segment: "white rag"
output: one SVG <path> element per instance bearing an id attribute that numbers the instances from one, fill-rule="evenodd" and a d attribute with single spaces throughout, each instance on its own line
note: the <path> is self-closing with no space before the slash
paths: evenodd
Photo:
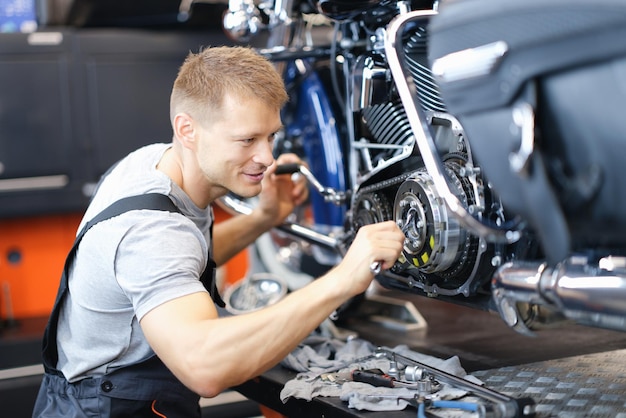
<path id="1" fill-rule="evenodd" d="M 350 408 L 373 411 L 391 411 L 404 409 L 414 397 L 416 390 L 400 387 L 376 387 L 366 383 L 349 381 L 343 382 L 332 382 L 321 378 L 322 374 L 362 369 L 379 369 L 389 374 L 390 362 L 388 358 L 376 358 L 375 354 L 378 347 L 367 341 L 357 338 L 345 341 L 324 337 L 310 336 L 281 362 L 283 366 L 299 372 L 297 376 L 286 383 L 280 394 L 281 400 L 285 403 L 291 397 L 310 401 L 317 396 L 338 397 L 347 403 Z M 392 348 L 385 348 L 388 350 L 410 359 L 467 380 L 476 384 L 483 384 L 480 380 L 466 373 L 456 356 L 444 360 L 412 351 L 405 344 Z M 466 395 L 467 391 L 443 383 L 441 389 L 433 395 L 431 399 L 449 400 L 458 399 Z"/>

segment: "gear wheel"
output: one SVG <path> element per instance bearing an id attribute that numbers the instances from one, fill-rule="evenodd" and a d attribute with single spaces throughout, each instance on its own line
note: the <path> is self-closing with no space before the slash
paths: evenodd
<path id="1" fill-rule="evenodd" d="M 359 196 L 358 196 L 354 203 L 353 227 L 356 232 L 361 227 L 370 224 L 386 221 L 392 219 L 392 213 L 391 206 L 386 197 L 378 193 L 365 193 Z"/>

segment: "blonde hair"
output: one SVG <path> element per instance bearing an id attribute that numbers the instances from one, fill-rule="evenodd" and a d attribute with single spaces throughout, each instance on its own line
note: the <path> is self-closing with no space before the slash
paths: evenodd
<path id="1" fill-rule="evenodd" d="M 253 49 L 239 46 L 229 47 L 222 46 L 206 48 L 198 53 L 190 53 L 180 68 L 172 90 L 170 102 L 170 114 L 171 120 L 178 113 L 183 112 L 202 122 L 210 122 L 211 115 L 219 114 L 225 95 L 231 95 L 238 99 L 253 98 L 260 99 L 270 107 L 277 109 L 282 108 L 288 99 L 283 80 L 277 72 L 271 62 L 257 53 Z"/>

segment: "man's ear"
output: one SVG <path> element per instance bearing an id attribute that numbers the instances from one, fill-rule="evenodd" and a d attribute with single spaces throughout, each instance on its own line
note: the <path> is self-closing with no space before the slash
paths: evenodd
<path id="1" fill-rule="evenodd" d="M 196 139 L 195 122 L 192 117 L 185 113 L 179 113 L 175 115 L 173 123 L 174 134 L 185 148 L 195 149 L 196 143 Z"/>

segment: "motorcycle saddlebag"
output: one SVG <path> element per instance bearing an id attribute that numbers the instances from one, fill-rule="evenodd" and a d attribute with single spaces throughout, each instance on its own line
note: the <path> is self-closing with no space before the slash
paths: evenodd
<path id="1" fill-rule="evenodd" d="M 536 233 L 550 262 L 559 262 L 573 251 L 589 248 L 617 250 L 626 247 L 626 0 L 461 0 L 444 2 L 429 24 L 429 60 L 448 111 L 458 119 L 463 127 L 475 158 L 507 209 L 525 219 Z"/>

